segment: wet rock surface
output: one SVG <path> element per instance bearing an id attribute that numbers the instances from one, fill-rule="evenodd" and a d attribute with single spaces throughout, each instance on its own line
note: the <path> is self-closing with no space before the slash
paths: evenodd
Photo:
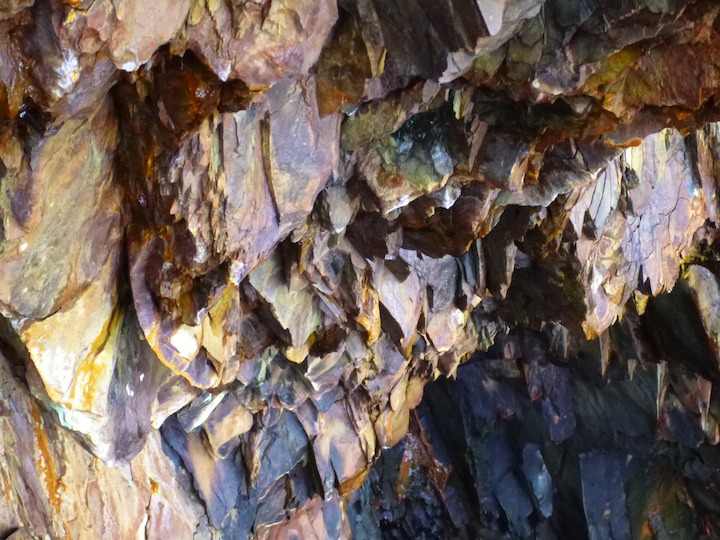
<path id="1" fill-rule="evenodd" d="M 13 0 L 0 5 L 0 535 L 13 538 L 622 538 L 713 538 L 719 535 L 720 282 L 718 181 L 720 177 L 720 7 L 713 1 L 411 0 L 263 1 Z"/>

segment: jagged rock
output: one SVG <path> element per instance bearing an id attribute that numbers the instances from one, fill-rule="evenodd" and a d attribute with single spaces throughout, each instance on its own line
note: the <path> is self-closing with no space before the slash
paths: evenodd
<path id="1" fill-rule="evenodd" d="M 330 176 L 337 160 L 337 116 L 318 117 L 314 96 L 314 82 L 300 83 L 285 79 L 267 91 L 267 100 L 251 105 L 250 110 L 224 114 L 201 125 L 199 134 L 186 142 L 169 160 L 186 165 L 168 170 L 168 176 L 158 179 L 167 189 L 160 189 L 152 182 L 139 187 L 147 192 L 137 200 L 140 209 L 159 197 L 166 214 L 157 216 L 159 230 L 131 230 L 131 281 L 140 322 L 151 345 L 164 363 L 198 387 L 207 388 L 232 379 L 239 338 L 236 317 L 222 314 L 235 312 L 236 285 L 310 212 L 315 198 Z M 173 234 L 162 233 L 169 226 Z M 254 141 L 245 147 L 241 142 Z"/>
<path id="2" fill-rule="evenodd" d="M 640 147 L 630 148 L 599 175 L 596 185 L 586 190 L 572 209 L 572 222 L 578 237 L 578 259 L 585 262 L 584 274 L 589 297 L 585 300 L 590 310 L 585 329 L 590 335 L 602 333 L 617 317 L 619 310 L 628 300 L 640 278 L 653 295 L 672 288 L 678 277 L 680 262 L 689 252 L 695 233 L 708 217 L 702 192 L 698 188 L 689 152 L 678 131 L 671 130 L 648 136 Z M 617 253 L 617 245 L 621 246 L 621 254 Z"/>
<path id="3" fill-rule="evenodd" d="M 0 436 L 0 458 L 3 472 L 0 479 L 4 500 L 0 507 L 3 531 L 17 527 L 25 529 L 31 536 L 68 537 L 75 538 L 108 534 L 132 537 L 142 533 L 155 537 L 177 534 L 186 537 L 192 536 L 203 514 L 201 505 L 187 485 L 187 475 L 178 474 L 172 460 L 165 455 L 159 433 L 153 431 L 144 447 L 131 463 L 120 467 L 108 465 L 93 457 L 75 442 L 70 433 L 57 426 L 52 414 L 41 409 L 12 371 L 4 355 L 0 360 L 2 414 Z"/>
<path id="4" fill-rule="evenodd" d="M 60 311 L 43 320 L 22 322 L 16 325 L 32 365 L 26 377 L 34 394 L 58 415 L 60 424 L 76 432 L 80 440 L 97 456 L 108 462 L 125 461 L 135 456 L 142 448 L 150 430 L 154 401 L 159 400 L 158 387 L 172 375 L 164 366 L 159 365 L 143 338 L 134 314 L 127 306 L 127 290 L 118 291 L 116 282 L 117 260 L 113 255 L 99 275 L 66 311 Z"/>
<path id="5" fill-rule="evenodd" d="M 120 193 L 112 181 L 112 162 L 117 139 L 117 123 L 109 100 L 105 99 L 92 116 L 85 119 L 70 119 L 58 126 L 28 125 L 22 137 L 10 138 L 2 158 L 4 168 L 2 224 L 3 230 L 3 252 L 0 267 L 0 302 L 5 313 L 17 317 L 37 319 L 47 317 L 72 300 L 97 277 L 106 261 L 121 239 Z M 73 201 L 72 206 L 60 204 L 65 196 Z M 28 140 L 23 150 L 23 138 Z"/>
<path id="6" fill-rule="evenodd" d="M 316 62 L 337 18 L 337 4 L 331 0 L 290 2 L 279 0 L 265 0 L 249 4 L 227 3 L 214 0 L 193 0 L 184 35 L 173 46 L 174 50 L 184 46 L 193 51 L 209 65 L 221 80 L 240 79 L 252 87 L 270 86 L 284 77 L 303 77 Z"/>
<path id="7" fill-rule="evenodd" d="M 18 537 L 377 538 L 440 537 L 597 538 L 718 536 L 720 417 L 718 203 L 720 7 L 712 0 L 607 2 L 550 0 L 257 1 L 13 0 L 0 7 L 0 179 L 0 449 L 0 535 Z"/>

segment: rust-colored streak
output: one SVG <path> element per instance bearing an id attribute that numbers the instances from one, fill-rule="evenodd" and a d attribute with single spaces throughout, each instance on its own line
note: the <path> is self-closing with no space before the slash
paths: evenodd
<path id="1" fill-rule="evenodd" d="M 12 501 L 14 497 L 11 489 L 10 488 L 11 484 L 4 466 L 0 468 L 0 481 L 2 484 L 2 491 L 4 495 L 6 501 Z"/>
<path id="2" fill-rule="evenodd" d="M 98 336 L 92 346 L 88 354 L 78 366 L 76 371 L 70 396 L 73 401 L 76 397 L 76 393 L 81 393 L 80 406 L 82 410 L 91 411 L 96 391 L 102 386 L 99 383 L 105 369 L 102 361 L 98 361 L 98 356 L 106 347 L 114 334 L 118 331 L 121 320 L 121 310 L 116 307 L 111 317 Z"/>
<path id="3" fill-rule="evenodd" d="M 37 404 L 33 400 L 30 406 L 30 410 L 33 421 L 33 428 L 35 436 L 35 446 L 37 450 L 37 454 L 36 463 L 47 492 L 48 498 L 50 505 L 62 523 L 63 529 L 66 529 L 64 521 L 62 519 L 62 506 L 61 493 L 63 488 L 63 484 L 57 473 L 46 432 L 44 426 L 44 420 Z M 69 538 L 67 531 L 65 531 L 65 537 Z"/>

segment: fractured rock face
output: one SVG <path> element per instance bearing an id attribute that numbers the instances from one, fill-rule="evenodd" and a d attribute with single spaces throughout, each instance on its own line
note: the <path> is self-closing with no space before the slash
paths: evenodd
<path id="1" fill-rule="evenodd" d="M 183 485 L 188 479 L 177 475 L 172 460 L 163 451 L 159 433 L 152 433 L 143 448 L 131 464 L 120 467 L 110 466 L 93 457 L 74 441 L 68 432 L 56 426 L 51 414 L 43 411 L 13 374 L 4 356 L 0 368 L 2 379 L 3 426 L 0 432 L 0 457 L 3 473 L 0 477 L 4 500 L 0 514 L 4 529 L 20 528 L 31 535 L 45 535 L 53 537 L 79 537 L 106 534 L 135 537 L 141 530 L 156 538 L 175 533 L 189 538 L 201 520 L 202 505 Z"/>
<path id="2" fill-rule="evenodd" d="M 589 296 L 585 301 L 590 309 L 586 330 L 591 335 L 601 333 L 613 323 L 641 279 L 653 296 L 672 288 L 679 275 L 680 262 L 689 253 L 695 234 L 708 217 L 704 198 L 693 169 L 692 158 L 684 140 L 677 131 L 667 130 L 647 137 L 641 146 L 628 149 L 601 173 L 593 187 L 583 189 L 578 201 L 572 208 L 572 223 L 579 238 L 577 246 L 579 260 L 586 261 L 585 277 Z"/>
<path id="3" fill-rule="evenodd" d="M 166 176 L 157 178 L 160 186 L 150 182 L 140 188 L 148 190 L 137 199 L 140 212 L 149 201 L 157 200 L 168 212 L 157 216 L 156 228 L 130 228 L 131 282 L 140 323 L 150 344 L 163 362 L 201 388 L 216 386 L 223 380 L 223 366 L 236 370 L 237 340 L 237 285 L 278 243 L 310 213 L 315 198 L 332 174 L 337 162 L 337 116 L 319 118 L 315 104 L 314 81 L 305 82 L 281 81 L 268 91 L 266 100 L 255 103 L 246 111 L 222 114 L 201 124 L 199 134 L 191 138 L 174 154 L 154 157 L 173 163 Z M 203 349 L 205 358 L 197 356 Z"/>
<path id="4" fill-rule="evenodd" d="M 11 139 L 3 159 L 5 164 L 3 208 L 3 261 L 0 272 L 0 300 L 6 313 L 25 318 L 43 318 L 53 313 L 91 283 L 121 239 L 120 194 L 112 182 L 112 166 L 117 137 L 117 124 L 109 100 L 104 100 L 90 118 L 68 121 L 43 133 L 28 133 L 29 152 L 23 151 L 20 141 Z M 60 204 L 65 196 L 74 202 L 72 206 Z"/>
<path id="5" fill-rule="evenodd" d="M 255 1 L 15 0 L 0 6 L 0 410 L 1 533 L 57 537 L 256 537 L 566 537 L 586 528 L 591 538 L 717 534 L 718 383 L 718 157 L 720 9 L 712 0 L 603 2 L 548 0 Z M 670 516 L 667 490 L 680 492 L 683 508 Z"/>
<path id="6" fill-rule="evenodd" d="M 328 0 L 315 1 L 305 0 L 291 2 L 280 0 L 265 0 L 258 2 L 223 2 L 216 0 L 194 0 L 186 25 L 185 35 L 178 41 L 205 61 L 222 80 L 241 79 L 252 87 L 269 86 L 284 77 L 303 77 L 316 62 L 337 18 L 337 8 L 335 2 Z"/>

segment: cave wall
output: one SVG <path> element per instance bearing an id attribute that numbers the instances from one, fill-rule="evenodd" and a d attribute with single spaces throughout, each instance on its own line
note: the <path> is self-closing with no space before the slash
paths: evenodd
<path id="1" fill-rule="evenodd" d="M 505 537 L 674 538 L 718 535 L 717 473 L 720 287 L 717 276 L 720 50 L 720 6 L 709 0 L 397 0 L 258 0 L 8 0 L 0 5 L 0 308 L 0 536 L 16 538 L 310 538 Z"/>

